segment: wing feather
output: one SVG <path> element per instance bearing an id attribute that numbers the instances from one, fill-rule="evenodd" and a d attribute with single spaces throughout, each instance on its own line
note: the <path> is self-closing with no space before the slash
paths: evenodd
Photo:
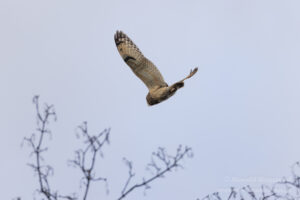
<path id="1" fill-rule="evenodd" d="M 127 35 L 121 31 L 117 31 L 114 37 L 117 48 L 121 56 L 126 63 L 132 70 L 135 74 L 135 75 L 141 79 L 148 88 L 149 90 L 153 88 L 158 86 L 160 87 L 167 86 L 167 83 L 165 82 L 163 77 L 160 72 L 157 68 L 150 60 L 145 57 L 139 49 Z"/>

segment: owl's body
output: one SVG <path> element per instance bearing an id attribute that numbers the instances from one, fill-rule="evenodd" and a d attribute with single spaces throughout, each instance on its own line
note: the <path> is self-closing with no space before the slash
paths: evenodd
<path id="1" fill-rule="evenodd" d="M 163 77 L 160 72 L 152 62 L 145 57 L 138 48 L 127 35 L 120 31 L 117 31 L 115 35 L 115 42 L 117 47 L 120 54 L 123 59 L 132 70 L 136 76 L 140 78 L 148 88 L 149 92 L 146 97 L 148 105 L 154 105 L 159 103 L 165 100 L 174 95 L 177 90 L 178 89 L 184 86 L 184 80 L 191 77 L 197 72 L 197 67 L 184 79 L 170 86 L 165 82 Z"/>

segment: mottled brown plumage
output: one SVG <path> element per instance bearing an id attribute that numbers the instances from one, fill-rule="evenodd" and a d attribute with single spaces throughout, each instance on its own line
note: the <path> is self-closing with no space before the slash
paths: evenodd
<path id="1" fill-rule="evenodd" d="M 139 49 L 132 41 L 128 36 L 121 31 L 117 31 L 114 37 L 116 45 L 120 54 L 123 59 L 132 70 L 136 76 L 140 78 L 148 88 L 149 92 L 146 98 L 148 105 L 154 105 L 159 103 L 165 100 L 174 95 L 177 90 L 178 89 L 184 86 L 184 80 L 185 80 L 191 77 L 197 72 L 198 68 L 193 69 L 188 76 L 181 81 L 177 82 L 170 86 L 165 82 L 163 77 L 160 72 L 152 62 L 145 57 Z"/>

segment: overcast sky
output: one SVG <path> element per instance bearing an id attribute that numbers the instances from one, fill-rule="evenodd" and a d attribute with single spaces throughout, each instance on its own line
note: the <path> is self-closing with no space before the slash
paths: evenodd
<path id="1" fill-rule="evenodd" d="M 57 122 L 49 124 L 53 134 L 52 140 L 48 142 L 49 150 L 44 156 L 47 162 L 53 166 L 55 174 L 51 180 L 52 188 L 67 193 L 80 192 L 79 185 L 80 172 L 67 166 L 67 160 L 72 158 L 78 143 L 75 136 L 75 128 L 83 121 L 88 121 L 90 132 L 95 134 L 111 126 L 111 145 L 104 149 L 104 158 L 97 169 L 100 175 L 108 177 L 110 193 L 107 197 L 103 183 L 95 184 L 88 199 L 117 199 L 127 177 L 127 169 L 122 160 L 123 156 L 133 161 L 138 182 L 146 175 L 145 166 L 150 159 L 151 152 L 162 146 L 173 152 L 179 144 L 187 145 L 193 148 L 195 158 L 184 160 L 185 169 L 167 175 L 165 179 L 157 180 L 145 197 L 141 189 L 128 196 L 128 200 L 178 199 L 194 200 L 210 193 L 234 186 L 268 184 L 273 180 L 290 174 L 290 166 L 299 159 L 300 107 L 300 58 L 300 0 L 200 0 L 195 1 L 161 0 L 144 1 L 136 0 L 85 0 L 0 0 L 0 89 L 1 93 L 0 116 L 1 125 L 0 156 L 0 177 L 1 199 L 10 199 L 17 196 L 27 199 L 33 199 L 34 191 L 38 186 L 37 178 L 26 164 L 30 162 L 29 148 L 20 146 L 23 137 L 28 136 L 35 130 L 35 115 L 32 97 L 39 93 L 41 101 L 55 105 L 58 117 Z M 200 67 L 198 72 L 171 99 L 150 108 L 146 103 L 147 88 L 132 72 L 118 54 L 113 38 L 115 30 L 122 30 L 135 42 L 143 53 L 158 66 L 166 81 L 170 84 L 185 77 L 193 67 Z M 264 178 L 265 182 L 230 181 L 258 177 Z"/>

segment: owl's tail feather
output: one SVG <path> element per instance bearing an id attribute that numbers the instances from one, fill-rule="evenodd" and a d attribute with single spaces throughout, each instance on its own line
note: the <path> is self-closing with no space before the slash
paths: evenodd
<path id="1" fill-rule="evenodd" d="M 178 81 L 180 82 L 177 82 L 170 86 L 171 89 L 170 90 L 171 94 L 173 92 L 175 92 L 180 88 L 184 87 L 184 82 L 182 81 Z"/>
<path id="2" fill-rule="evenodd" d="M 171 90 L 171 92 L 174 92 L 180 88 L 182 88 L 184 85 L 184 81 L 187 79 L 191 78 L 198 70 L 198 68 L 194 68 L 196 69 L 191 70 L 190 74 L 182 80 L 177 82 L 170 86 Z"/>
<path id="3" fill-rule="evenodd" d="M 190 78 L 195 75 L 198 70 L 198 67 L 194 68 L 196 69 L 191 70 L 190 74 L 186 77 L 180 81 L 177 82 L 170 86 L 171 90 L 170 88 L 171 92 L 174 92 L 180 88 L 182 88 L 184 85 L 184 81 L 189 78 Z"/>
<path id="4" fill-rule="evenodd" d="M 184 80 L 191 78 L 195 73 L 196 75 L 196 73 L 198 70 L 197 66 L 195 69 L 194 67 L 193 71 L 192 69 L 189 75 L 182 80 L 178 82 L 181 82 L 186 81 Z"/>

